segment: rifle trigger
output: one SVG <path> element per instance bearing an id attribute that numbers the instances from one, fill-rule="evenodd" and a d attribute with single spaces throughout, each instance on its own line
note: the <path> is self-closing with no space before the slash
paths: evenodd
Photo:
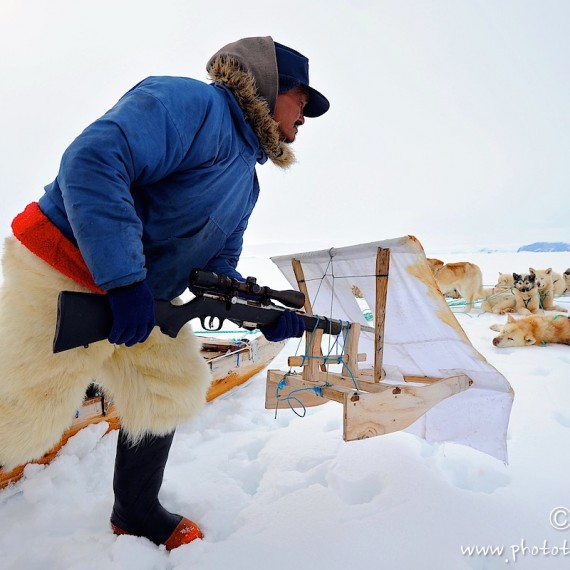
<path id="1" fill-rule="evenodd" d="M 201 319 L 202 328 L 206 330 L 213 331 L 220 331 L 224 321 L 216 317 L 209 316 Z"/>

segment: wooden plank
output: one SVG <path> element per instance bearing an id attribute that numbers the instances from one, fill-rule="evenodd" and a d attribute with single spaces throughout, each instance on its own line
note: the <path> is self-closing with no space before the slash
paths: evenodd
<path id="1" fill-rule="evenodd" d="M 346 395 L 349 399 L 353 396 L 365 394 L 369 391 L 376 394 L 381 392 L 394 390 L 394 386 L 357 379 L 353 382 L 352 378 L 323 372 L 321 371 L 317 382 L 304 381 L 300 374 L 288 374 L 278 370 L 269 370 L 267 378 L 265 408 L 269 409 L 293 407 L 311 407 L 323 404 L 330 400 L 344 404 Z M 295 389 L 304 389 L 298 396 L 302 403 L 295 406 L 293 400 L 291 407 L 287 402 L 277 401 L 277 386 L 285 379 L 286 386 L 279 390 L 279 397 L 283 398 Z M 312 389 L 316 387 L 321 390 L 322 396 L 316 394 Z"/>
<path id="2" fill-rule="evenodd" d="M 386 301 L 387 297 L 390 253 L 389 249 L 378 248 L 376 262 L 376 291 L 375 314 L 375 346 L 374 369 L 374 378 L 375 382 L 380 382 L 382 378 L 384 330 L 386 311 Z"/>
<path id="3" fill-rule="evenodd" d="M 382 376 L 382 382 L 389 380 L 400 382 L 404 382 L 426 384 L 434 383 L 442 379 L 441 377 L 435 377 L 415 375 L 402 375 L 396 367 L 388 365 L 383 367 Z M 368 381 L 369 378 L 374 378 L 374 368 L 365 368 L 359 370 L 359 377 Z M 397 372 L 393 373 L 395 369 Z"/>
<path id="4" fill-rule="evenodd" d="M 404 381 L 412 383 L 429 384 L 431 384 L 437 382 L 441 380 L 441 378 L 432 377 L 424 376 L 403 376 Z"/>
<path id="5" fill-rule="evenodd" d="M 303 365 L 304 357 L 302 356 L 289 356 L 288 359 L 288 367 L 299 367 Z M 342 355 L 328 355 L 326 358 L 331 360 L 331 363 L 334 364 L 338 362 Z M 361 362 L 366 361 L 367 357 L 366 353 L 357 353 L 357 361 Z M 326 356 L 322 355 L 316 358 L 321 358 L 324 360 Z"/>
<path id="6" fill-rule="evenodd" d="M 298 396 L 304 405 L 308 406 L 320 405 L 329 401 L 334 401 L 338 403 L 344 403 L 346 397 L 350 398 L 358 393 L 353 385 L 330 384 L 309 382 L 303 380 L 302 376 L 297 374 L 290 374 L 284 375 L 282 371 L 268 371 L 268 379 L 275 387 L 284 380 L 285 386 L 281 387 L 279 391 L 280 397 L 284 397 L 294 390 L 302 390 Z M 269 396 L 271 405 L 265 407 L 271 409 L 275 408 L 276 398 L 276 391 L 274 390 Z M 310 404 L 305 404 L 305 395 L 308 402 L 313 402 Z M 289 407 L 286 402 L 282 407 Z"/>
<path id="7" fill-rule="evenodd" d="M 323 331 L 322 329 L 317 329 L 311 332 L 307 331 L 305 336 L 307 337 L 307 345 L 306 354 L 308 357 L 302 373 L 305 381 L 316 381 L 317 378 L 321 369 L 321 361 L 317 358 L 310 358 L 313 356 L 322 357 L 322 349 L 321 351 Z"/>
<path id="8" fill-rule="evenodd" d="M 316 380 L 317 385 L 331 385 L 338 388 L 343 387 L 346 389 L 355 390 L 357 389 L 361 391 L 378 393 L 393 388 L 393 385 L 388 385 L 382 382 L 374 384 L 373 379 L 368 379 L 359 377 L 354 379 L 349 376 L 342 376 L 338 373 L 324 372 L 321 371 Z"/>
<path id="9" fill-rule="evenodd" d="M 304 308 L 305 312 L 309 315 L 313 315 L 311 303 L 310 302 L 308 290 L 305 279 L 304 274 L 300 260 L 294 258 L 292 261 L 292 266 L 294 273 L 296 279 L 298 284 L 299 289 L 305 296 L 305 301 Z"/>
<path id="10" fill-rule="evenodd" d="M 466 375 L 459 375 L 439 380 L 433 384 L 420 387 L 413 387 L 409 386 L 397 387 L 377 393 L 360 393 L 358 399 L 345 397 L 343 422 L 344 428 L 343 438 L 346 442 L 390 433 L 404 429 L 412 424 L 434 406 L 443 400 L 468 389 L 473 383 Z"/>
<path id="11" fill-rule="evenodd" d="M 304 311 L 309 315 L 313 315 L 313 311 L 305 278 L 303 269 L 300 260 L 293 258 L 292 261 L 292 267 L 299 289 L 305 296 Z M 309 350 L 310 334 L 311 331 L 307 331 L 305 335 L 305 354 L 308 354 Z M 318 342 L 318 350 L 314 351 L 314 355 L 323 355 L 321 343 L 322 332 Z M 326 370 L 326 366 L 323 364 L 320 365 L 321 370 Z"/>
<path id="12" fill-rule="evenodd" d="M 354 377 L 358 377 L 358 345 L 360 336 L 361 326 L 359 323 L 352 323 L 348 331 L 344 349 L 345 355 L 345 362 L 342 369 L 342 374 L 345 376 L 350 376 L 351 372 Z"/>
<path id="13" fill-rule="evenodd" d="M 317 384 L 303 381 L 300 375 L 285 375 L 282 371 L 276 370 L 269 370 L 267 378 L 265 408 L 268 409 L 275 409 L 313 407 L 327 403 L 328 400 L 321 396 L 316 394 L 313 390 L 305 388 L 311 388 L 317 386 Z M 303 392 L 294 395 L 299 401 L 298 403 L 295 399 L 285 400 L 292 391 L 297 389 L 303 389 Z M 278 390 L 278 386 L 285 379 L 286 386 Z"/>

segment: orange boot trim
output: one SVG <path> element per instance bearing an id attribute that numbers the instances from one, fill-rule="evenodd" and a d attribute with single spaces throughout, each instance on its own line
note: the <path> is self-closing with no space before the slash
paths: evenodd
<path id="1" fill-rule="evenodd" d="M 167 550 L 172 550 L 178 547 L 191 542 L 196 539 L 203 539 L 203 534 L 197 524 L 183 516 L 182 519 L 164 544 Z M 129 535 L 132 534 L 119 528 L 111 522 L 111 527 L 114 533 L 118 535 Z"/>
<path id="2" fill-rule="evenodd" d="M 168 539 L 165 543 L 166 550 L 171 550 L 180 546 L 191 542 L 196 539 L 203 539 L 203 534 L 198 526 L 192 521 L 184 517 L 182 519 Z"/>

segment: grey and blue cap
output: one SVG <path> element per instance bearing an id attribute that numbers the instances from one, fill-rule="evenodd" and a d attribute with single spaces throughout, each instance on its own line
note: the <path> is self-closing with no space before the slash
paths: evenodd
<path id="1" fill-rule="evenodd" d="M 209 73 L 215 62 L 222 61 L 230 65 L 230 72 L 224 67 L 221 73 L 216 74 L 216 81 L 232 87 L 238 79 L 231 75 L 231 65 L 237 65 L 240 69 L 252 75 L 258 95 L 267 102 L 270 112 L 274 112 L 278 94 L 284 93 L 298 86 L 302 86 L 307 92 L 309 96 L 309 101 L 304 110 L 305 117 L 317 117 L 323 115 L 329 108 L 329 101 L 309 83 L 309 59 L 291 48 L 275 42 L 271 36 L 244 38 L 226 45 L 213 55 L 206 66 Z"/>
<path id="2" fill-rule="evenodd" d="M 309 62 L 308 58 L 293 49 L 276 42 L 274 42 L 279 78 L 279 94 L 286 92 L 298 86 L 303 87 L 307 92 L 309 96 L 309 100 L 304 109 L 304 115 L 311 118 L 320 116 L 329 110 L 330 104 L 326 97 L 309 85 Z"/>

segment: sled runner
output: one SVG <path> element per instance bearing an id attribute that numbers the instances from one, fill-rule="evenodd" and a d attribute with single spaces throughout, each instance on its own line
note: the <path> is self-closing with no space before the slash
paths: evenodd
<path id="1" fill-rule="evenodd" d="M 402 238 L 347 247 L 275 257 L 271 258 L 291 284 L 306 295 L 306 312 L 329 315 L 346 322 L 342 333 L 336 337 L 317 331 L 307 331 L 304 354 L 289 357 L 289 371 L 268 370 L 265 408 L 271 409 L 311 407 L 333 401 L 343 406 L 343 438 L 348 441 L 386 434 L 405 429 L 431 442 L 455 442 L 465 444 L 506 461 L 506 432 L 514 394 L 507 380 L 475 350 L 448 306 L 435 281 L 420 243 L 410 235 Z"/>
<path id="2" fill-rule="evenodd" d="M 198 335 L 202 342 L 202 354 L 208 363 L 212 373 L 212 381 L 206 399 L 211 401 L 244 383 L 267 366 L 284 347 L 285 342 L 269 342 L 262 335 L 238 340 L 228 340 L 220 338 L 202 337 Z M 67 443 L 68 439 L 90 424 L 105 421 L 109 424 L 108 431 L 120 428 L 120 422 L 112 403 L 103 393 L 88 392 L 82 406 L 77 412 L 72 424 L 55 447 L 34 463 L 46 464 L 52 461 L 62 447 Z M 0 468 L 0 489 L 22 477 L 26 465 L 21 465 L 7 472 Z"/>

